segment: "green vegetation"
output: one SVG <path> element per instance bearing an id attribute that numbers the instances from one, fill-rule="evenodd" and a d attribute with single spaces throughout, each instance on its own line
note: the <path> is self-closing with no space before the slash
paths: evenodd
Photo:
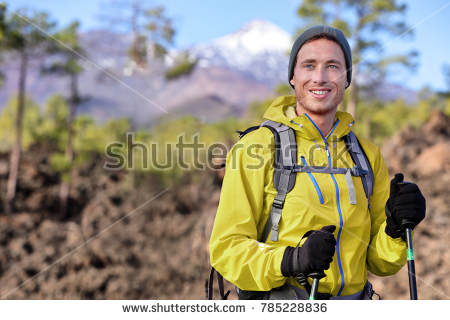
<path id="1" fill-rule="evenodd" d="M 4 107 L 0 116 L 0 151 L 3 152 L 12 150 L 16 139 L 13 133 L 15 130 L 17 111 L 19 107 L 19 101 L 17 97 L 11 97 L 5 107 Z M 39 132 L 39 128 L 42 123 L 42 117 L 39 112 L 39 107 L 34 102 L 29 99 L 25 99 L 22 122 L 23 120 L 22 141 L 22 148 L 26 150 L 38 139 Z"/>
<path id="2" fill-rule="evenodd" d="M 368 138 L 377 145 L 381 146 L 387 138 L 392 136 L 403 127 L 408 126 L 418 129 L 428 120 L 432 110 L 437 109 L 443 110 L 434 96 L 433 98 L 419 101 L 417 104 L 409 105 L 403 100 L 399 100 L 383 103 L 378 100 L 372 101 L 366 104 L 361 104 L 360 111 L 357 116 L 354 131 L 364 137 Z"/>
<path id="3" fill-rule="evenodd" d="M 190 59 L 188 53 L 184 53 L 176 62 L 175 65 L 166 71 L 165 76 L 166 80 L 173 80 L 182 76 L 190 74 L 192 70 L 193 70 L 197 63 L 197 60 L 194 60 Z"/>
<path id="4" fill-rule="evenodd" d="M 28 150 L 32 145 L 41 144 L 51 144 L 54 148 L 60 152 L 64 152 L 66 147 L 68 136 L 67 115 L 69 110 L 66 99 L 57 94 L 49 97 L 43 108 L 39 108 L 39 106 L 29 98 L 26 99 L 24 111 L 23 150 Z M 74 143 L 74 150 L 77 156 L 82 156 L 91 152 L 99 153 L 103 153 L 106 143 L 113 141 L 120 141 L 125 142 L 125 134 L 130 128 L 129 120 L 123 118 L 110 120 L 104 124 L 98 124 L 92 117 L 82 114 L 75 118 L 74 125 L 75 134 Z M 18 103 L 16 98 L 11 98 L 8 103 L 2 110 L 0 114 L 0 152 L 6 152 L 11 151 L 14 141 L 13 131 L 16 111 Z"/>

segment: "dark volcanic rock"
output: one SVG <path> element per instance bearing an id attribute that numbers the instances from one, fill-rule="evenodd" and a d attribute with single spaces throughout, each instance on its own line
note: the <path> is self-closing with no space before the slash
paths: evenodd
<path id="1" fill-rule="evenodd" d="M 59 177 L 42 164 L 46 153 L 41 151 L 41 158 L 31 151 L 23 156 L 18 189 L 18 198 L 22 202 L 15 206 L 17 212 L 9 217 L 0 212 L 0 297 L 8 299 L 205 299 L 205 281 L 208 276 L 209 264 L 208 243 L 221 188 L 214 178 L 214 173 L 204 173 L 201 185 L 186 176 L 180 185 L 172 187 L 160 196 L 148 202 L 166 188 L 151 173 L 109 172 L 102 169 L 102 159 L 93 156 L 90 162 L 76 169 L 72 176 L 70 203 L 74 205 L 70 216 L 62 217 L 58 212 Z M 5 194 L 6 176 L 0 179 L 0 193 Z M 133 187 L 129 182 L 139 179 L 139 186 Z M 45 173 L 47 180 L 39 178 Z"/>

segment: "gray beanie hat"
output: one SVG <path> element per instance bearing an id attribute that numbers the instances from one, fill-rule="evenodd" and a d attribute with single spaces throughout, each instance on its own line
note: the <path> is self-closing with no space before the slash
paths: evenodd
<path id="1" fill-rule="evenodd" d="M 293 45 L 290 56 L 288 71 L 288 81 L 292 88 L 294 88 L 290 82 L 293 76 L 294 69 L 298 53 L 301 47 L 311 38 L 315 36 L 322 35 L 327 35 L 333 37 L 340 46 L 344 54 L 347 70 L 347 78 L 348 84 L 346 88 L 350 85 L 351 81 L 352 73 L 352 63 L 351 50 L 348 42 L 345 36 L 341 30 L 334 28 L 320 25 L 308 29 L 301 34 L 296 40 Z"/>

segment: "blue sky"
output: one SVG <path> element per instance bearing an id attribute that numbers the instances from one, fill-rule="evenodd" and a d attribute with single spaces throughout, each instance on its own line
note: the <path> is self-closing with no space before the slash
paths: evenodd
<path id="1" fill-rule="evenodd" d="M 218 0 L 214 1 L 200 0 L 185 1 L 181 0 L 153 0 L 154 4 L 164 4 L 167 9 L 168 15 L 173 18 L 177 32 L 175 40 L 175 47 L 182 48 L 200 42 L 209 40 L 237 30 L 244 24 L 252 19 L 259 18 L 269 20 L 293 35 L 301 20 L 296 15 L 296 11 L 301 2 L 300 0 L 285 0 L 281 1 L 265 0 Z M 446 88 L 442 71 L 443 63 L 450 63 L 450 0 L 435 0 L 431 1 L 414 0 L 406 1 L 409 9 L 405 21 L 410 27 L 414 27 L 414 38 L 410 41 L 405 41 L 401 38 L 393 41 L 393 38 L 385 38 L 385 53 L 390 54 L 404 53 L 410 49 L 416 49 L 419 53 L 419 69 L 414 73 L 397 72 L 395 76 L 390 77 L 392 81 L 409 88 L 417 90 L 427 85 L 436 90 L 442 90 Z M 60 25 L 64 25 L 76 19 L 82 22 L 82 30 L 86 31 L 102 25 L 96 17 L 100 11 L 102 0 L 68 0 L 64 1 L 46 0 L 14 0 L 9 2 L 12 11 L 22 6 L 27 6 L 49 11 Z"/>

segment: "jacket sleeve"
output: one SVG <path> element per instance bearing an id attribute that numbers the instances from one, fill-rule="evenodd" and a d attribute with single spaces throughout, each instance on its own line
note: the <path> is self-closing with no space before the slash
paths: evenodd
<path id="1" fill-rule="evenodd" d="M 226 172 L 223 183 L 219 205 L 215 220 L 210 242 L 210 257 L 212 266 L 229 281 L 241 289 L 256 291 L 267 291 L 284 284 L 285 280 L 281 272 L 281 261 L 286 247 L 271 246 L 257 241 L 261 235 L 269 212 L 264 212 L 265 191 L 271 182 L 270 175 L 273 174 L 271 150 L 268 146 L 248 138 L 266 134 L 269 138 L 265 129 L 260 129 L 248 134 L 235 145 L 227 156 L 226 167 Z"/>
<path id="2" fill-rule="evenodd" d="M 375 275 L 380 276 L 387 276 L 396 274 L 406 263 L 406 244 L 401 238 L 393 239 L 385 233 L 386 222 L 385 207 L 387 201 L 389 197 L 390 186 L 388 172 L 385 162 L 378 147 L 372 146 L 377 149 L 374 153 L 376 156 L 373 163 L 371 163 L 373 169 L 375 180 L 373 193 L 370 199 L 371 224 L 371 231 L 370 244 L 368 248 L 367 261 L 368 270 Z"/>

